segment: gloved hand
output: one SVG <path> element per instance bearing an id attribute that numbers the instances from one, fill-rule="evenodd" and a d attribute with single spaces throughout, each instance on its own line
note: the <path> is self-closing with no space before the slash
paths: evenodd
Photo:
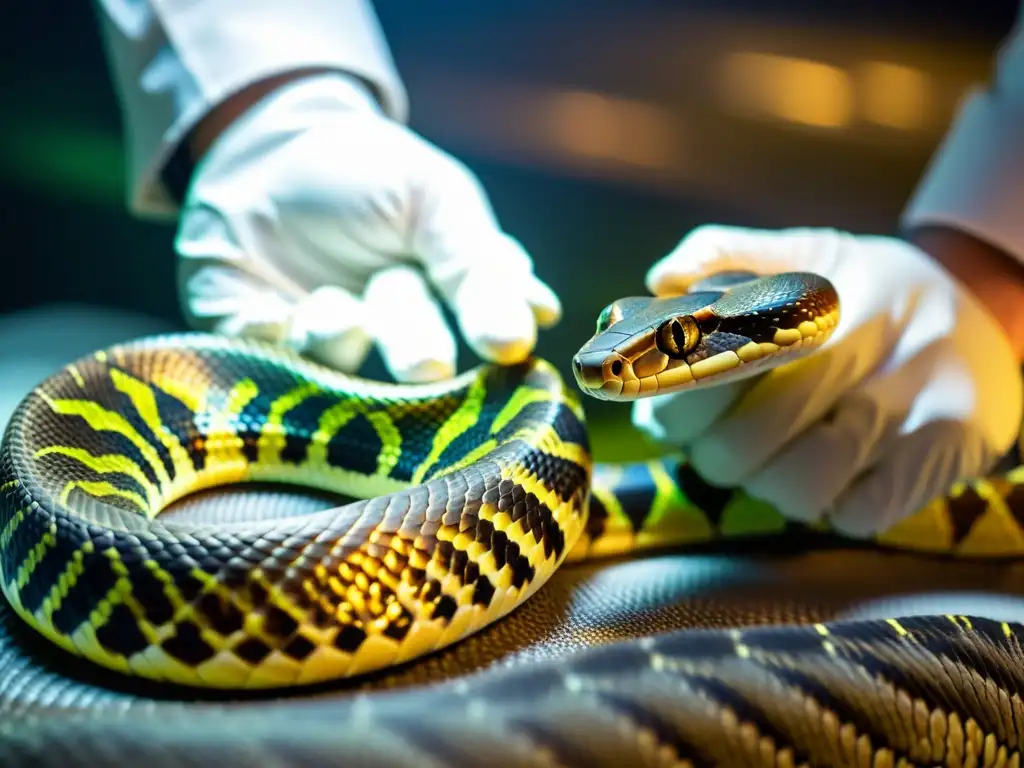
<path id="1" fill-rule="evenodd" d="M 509 364 L 525 358 L 535 345 L 537 328 L 557 323 L 561 309 L 556 295 L 534 275 L 531 260 L 520 244 L 501 230 L 477 180 L 464 166 L 410 130 L 385 116 L 360 80 L 332 72 L 304 78 L 277 89 L 226 128 L 199 163 L 183 209 L 176 244 L 180 257 L 180 293 L 186 314 L 195 327 L 283 343 L 346 372 L 358 369 L 375 340 L 390 371 L 400 381 L 436 380 L 454 375 L 457 346 L 430 288 L 448 302 L 470 347 L 485 359 Z"/>
<path id="2" fill-rule="evenodd" d="M 712 485 L 744 488 L 751 495 L 772 504 L 790 519 L 814 523 L 826 516 L 840 532 L 863 537 L 891 526 L 949 488 L 953 481 L 987 471 L 1012 445 L 1022 422 L 1021 373 L 1004 330 L 981 303 L 926 254 L 904 241 L 882 237 L 861 237 L 825 229 L 762 231 L 707 226 L 694 231 L 648 272 L 647 286 L 656 295 L 676 294 L 694 275 L 729 268 L 761 272 L 805 270 L 821 274 L 833 281 L 841 300 L 841 319 L 834 335 L 817 353 L 762 374 L 721 387 L 669 394 L 636 402 L 633 423 L 653 437 L 687 450 L 694 469 Z"/>

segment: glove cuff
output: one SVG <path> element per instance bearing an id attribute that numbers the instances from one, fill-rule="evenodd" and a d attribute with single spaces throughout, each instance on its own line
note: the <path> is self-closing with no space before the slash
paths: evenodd
<path id="1" fill-rule="evenodd" d="M 228 126 L 209 149 L 213 152 L 226 134 L 238 132 L 238 126 L 260 114 L 272 116 L 315 103 L 319 109 L 332 102 L 345 108 L 380 110 L 379 104 L 366 84 L 358 78 L 344 73 L 328 72 L 304 76 L 277 87 Z M 192 159 L 189 144 L 183 141 L 179 143 L 161 170 L 160 181 L 177 206 L 181 206 L 187 197 L 188 189 L 198 167 Z"/>
<path id="2" fill-rule="evenodd" d="M 217 175 L 221 169 L 237 169 L 238 164 L 246 164 L 289 140 L 304 129 L 322 120 L 324 116 L 347 112 L 361 112 L 383 116 L 380 106 L 370 90 L 360 79 L 344 73 L 328 72 L 312 74 L 291 81 L 276 88 L 239 116 L 213 141 L 202 160 L 193 166 L 180 147 L 165 174 L 181 191 L 184 199 L 189 185 L 205 175 Z"/>

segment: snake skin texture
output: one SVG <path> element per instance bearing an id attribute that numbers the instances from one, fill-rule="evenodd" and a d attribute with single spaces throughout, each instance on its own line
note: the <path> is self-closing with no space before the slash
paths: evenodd
<path id="1" fill-rule="evenodd" d="M 898 632 L 852 639 L 837 632 L 835 655 L 827 653 L 813 625 L 785 638 L 788 650 L 758 649 L 756 630 L 699 630 L 659 636 L 657 642 L 603 637 L 596 627 L 582 628 L 584 642 L 608 645 L 575 655 L 568 647 L 519 649 L 522 659 L 486 662 L 479 671 L 459 674 L 453 648 L 432 672 L 410 671 L 405 682 L 377 680 L 356 691 L 309 691 L 296 699 L 213 701 L 176 694 L 125 691 L 127 681 L 89 680 L 85 670 L 28 650 L 21 661 L 40 674 L 36 679 L 0 655 L 0 667 L 27 686 L 14 693 L 24 708 L 5 717 L 0 753 L 4 765 L 178 765 L 226 760 L 233 765 L 776 765 L 1013 765 L 1018 733 L 1019 645 L 1004 637 L 1001 623 L 971 624 L 945 619 L 956 632 L 939 625 L 931 635 L 907 623 L 924 638 L 913 674 L 886 683 L 885 651 L 902 655 L 907 649 Z M 889 570 L 892 579 L 934 577 L 932 587 L 952 586 L 954 580 L 933 564 L 922 577 L 918 558 L 830 552 L 829 557 L 762 567 L 747 562 L 754 575 L 733 563 L 682 556 L 656 557 L 646 576 L 638 563 L 589 565 L 562 571 L 536 597 L 541 601 L 562 574 L 578 580 L 564 594 L 591 591 L 615 604 L 616 594 L 596 584 L 620 567 L 633 566 L 615 580 L 620 587 L 692 576 L 689 588 L 707 594 L 705 610 L 681 584 L 662 587 L 663 594 L 617 598 L 624 613 L 605 605 L 617 626 L 629 615 L 638 634 L 680 623 L 707 625 L 812 621 L 832 615 L 835 607 L 812 606 L 806 577 L 817 578 L 821 594 L 842 592 L 844 580 L 852 598 L 863 595 L 863 579 L 835 575 L 836 563 L 865 572 Z M 842 742 L 844 726 L 849 741 L 911 745 L 922 727 L 950 746 L 937 758 L 922 747 L 875 751 L 869 759 L 836 759 L 835 734 Z M 742 758 L 743 730 L 729 715 L 727 707 L 775 739 L 790 739 L 791 753 L 762 746 L 753 759 Z M 523 608 L 538 620 L 523 633 L 542 637 L 543 627 L 564 626 L 566 613 L 542 613 L 554 604 L 532 601 Z M 820 706 L 816 726 L 825 743 L 802 754 L 796 747 L 811 729 L 793 726 L 809 706 Z M 984 564 L 959 564 L 956 583 L 991 587 L 999 572 Z M 841 709 L 843 691 L 854 692 L 853 708 L 872 702 L 873 723 L 829 719 Z M 466 640 L 504 656 L 506 638 L 485 633 Z M 576 622 L 593 621 L 601 606 L 588 602 L 577 611 Z M 12 638 L 2 632 L 22 628 L 18 619 L 0 628 L 0 647 L 10 651 Z M 972 743 L 984 757 L 987 742 L 995 759 L 971 762 Z M 964 722 L 959 712 L 985 712 L 989 720 Z M 840 700 L 812 684 L 823 679 L 836 687 Z M 528 618 L 518 612 L 492 630 Z M 24 705 L 41 694 L 35 714 Z M 15 634 L 13 648 L 31 647 Z M 769 589 L 761 581 L 768 573 L 776 574 Z M 0 683 L 0 702 L 13 691 Z M 788 575 L 790 596 L 778 593 Z M 720 600 L 709 594 L 715 585 L 725 594 Z M 870 587 L 885 592 L 884 578 Z M 1019 592 L 1020 572 L 1012 584 Z"/>
<path id="2" fill-rule="evenodd" d="M 200 336 L 146 339 L 75 362 L 40 386 L 14 415 L 0 454 L 0 574 L 8 604 L 0 608 L 0 765 L 250 765 L 747 766 L 1019 765 L 1024 719 L 1019 610 L 984 603 L 982 591 L 1020 592 L 1018 506 L 1014 456 L 999 474 L 965 483 L 872 542 L 852 542 L 793 524 L 745 494 L 708 487 L 677 457 L 626 465 L 591 465 L 582 408 L 543 360 L 508 369 L 481 369 L 442 387 L 414 389 L 348 380 L 267 347 Z M 786 346 L 830 325 L 791 311 L 801 333 L 779 323 L 788 313 L 780 304 L 762 342 L 734 332 L 743 324 L 697 310 L 684 330 L 726 327 L 729 338 L 676 339 L 694 352 L 694 376 L 725 369 L 698 365 L 715 354 L 747 362 L 751 344 Z M 900 600 L 929 590 L 972 590 L 952 608 Z M 759 287 L 750 285 L 717 304 L 741 315 L 754 310 Z M 786 276 L 760 293 L 800 304 L 800 276 Z"/>

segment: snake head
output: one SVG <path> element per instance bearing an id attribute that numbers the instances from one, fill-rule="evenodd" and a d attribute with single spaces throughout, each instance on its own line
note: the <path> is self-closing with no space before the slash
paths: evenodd
<path id="1" fill-rule="evenodd" d="M 600 314 L 594 336 L 574 355 L 573 368 L 577 384 L 584 392 L 599 399 L 623 401 L 689 388 L 714 385 L 750 376 L 817 348 L 829 338 L 838 320 L 839 302 L 835 288 L 823 277 L 809 273 L 790 273 L 761 277 L 745 273 L 732 273 L 696 282 L 688 293 L 668 298 L 630 297 L 611 302 Z"/>

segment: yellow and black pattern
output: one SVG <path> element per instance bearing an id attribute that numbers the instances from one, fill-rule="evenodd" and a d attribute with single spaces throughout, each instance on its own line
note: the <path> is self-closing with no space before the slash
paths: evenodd
<path id="1" fill-rule="evenodd" d="M 0 450 L 0 588 L 18 616 L 56 645 L 99 665 L 139 677 L 221 689 L 278 688 L 358 676 L 418 658 L 480 630 L 527 600 L 565 562 L 673 546 L 696 547 L 744 541 L 802 547 L 828 546 L 835 534 L 789 523 L 777 511 L 737 491 L 710 487 L 679 456 L 625 465 L 592 465 L 583 408 L 552 367 L 539 359 L 506 368 L 484 367 L 441 385 L 407 387 L 352 379 L 265 345 L 194 334 L 153 338 L 112 348 L 70 365 L 35 388 L 13 415 Z M 301 761 L 301 750 L 326 733 L 301 730 L 327 717 L 332 750 L 349 743 L 361 756 L 393 754 L 389 732 L 418 758 L 446 764 L 474 762 L 485 744 L 490 765 L 1020 766 L 1024 731 L 1022 626 L 967 616 L 926 616 L 801 626 L 682 632 L 610 645 L 560 662 L 498 673 L 449 686 L 307 712 L 282 727 L 270 710 L 251 712 L 211 706 L 183 732 L 142 714 L 132 719 L 133 759 L 159 766 L 206 755 L 189 752 L 225 733 L 244 734 L 270 758 L 276 744 L 288 742 L 282 761 Z M 805 353 L 828 337 L 839 313 L 834 292 L 819 279 L 805 283 L 813 301 L 799 291 L 803 276 L 766 284 L 766 305 L 751 282 L 723 303 L 721 292 L 672 304 L 669 318 L 645 303 L 638 338 L 589 346 L 594 358 L 576 368 L 579 381 L 617 399 L 645 392 L 641 380 L 689 366 L 690 378 L 671 386 L 701 385 L 747 364 L 771 365 L 803 344 Z M 863 545 L 973 558 L 1019 557 L 1024 551 L 1023 470 L 1014 464 L 1004 474 L 962 482 L 912 516 Z M 177 499 L 204 488 L 253 481 L 294 483 L 358 498 L 335 509 L 281 519 L 194 525 L 162 520 L 158 514 Z M 62 734 L 75 734 L 76 759 L 90 761 L 122 727 L 99 718 L 83 727 L 61 720 Z M 45 718 L 14 734 L 0 726 L 0 758 L 21 761 L 37 753 L 49 727 Z M 631 318 L 628 303 L 607 314 Z"/>
<path id="2" fill-rule="evenodd" d="M 807 526 L 790 522 L 774 507 L 743 492 L 707 484 L 680 455 L 623 465 L 595 465 L 590 508 L 584 536 L 570 555 L 570 561 L 598 555 L 618 555 L 654 548 L 723 543 L 733 546 L 741 540 L 750 540 L 763 550 L 769 543 L 782 544 L 788 550 L 833 546 L 851 547 L 859 544 L 830 531 L 826 524 Z M 1024 469 L 1014 466 L 999 475 L 956 482 L 945 497 L 937 498 L 892 527 L 862 541 L 860 545 L 970 559 L 1016 559 L 1024 555 Z"/>
<path id="3" fill-rule="evenodd" d="M 504 614 L 536 590 L 560 564 L 583 529 L 591 466 L 578 404 L 546 363 L 482 371 L 414 396 L 405 388 L 360 384 L 277 351 L 199 336 L 157 339 L 113 349 L 70 366 L 31 394 L 12 420 L 3 457 L 0 515 L 3 591 L 20 615 L 61 647 L 130 674 L 203 686 L 256 687 L 291 685 L 361 674 L 446 646 Z M 160 510 L 182 495 L 217 484 L 268 480 L 299 483 L 362 498 L 341 508 L 302 518 L 188 529 L 155 519 Z"/>

